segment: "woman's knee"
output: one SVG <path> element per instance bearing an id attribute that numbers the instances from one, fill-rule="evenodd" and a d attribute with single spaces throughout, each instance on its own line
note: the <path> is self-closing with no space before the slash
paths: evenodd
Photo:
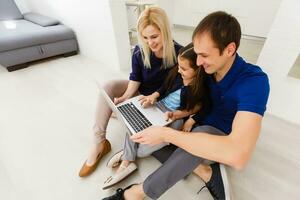
<path id="1" fill-rule="evenodd" d="M 126 91 L 128 84 L 129 81 L 127 80 L 111 80 L 103 83 L 101 88 L 110 96 L 113 97 L 118 97 L 120 96 Z"/>
<path id="2" fill-rule="evenodd" d="M 108 81 L 107 81 L 103 83 L 102 87 L 106 92 L 110 92 L 113 91 L 117 84 L 116 85 L 116 81 L 112 80 Z"/>

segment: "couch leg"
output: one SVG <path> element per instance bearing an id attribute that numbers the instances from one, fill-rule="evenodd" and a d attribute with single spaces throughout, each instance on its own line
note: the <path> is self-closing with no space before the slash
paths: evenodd
<path id="1" fill-rule="evenodd" d="M 72 56 L 78 54 L 78 52 L 76 51 L 72 51 L 74 52 L 70 52 L 63 54 L 63 57 L 67 57 Z"/>
<path id="2" fill-rule="evenodd" d="M 25 64 L 21 64 L 7 67 L 7 70 L 10 72 L 22 69 L 27 68 L 29 65 L 29 63 L 23 63 Z"/>

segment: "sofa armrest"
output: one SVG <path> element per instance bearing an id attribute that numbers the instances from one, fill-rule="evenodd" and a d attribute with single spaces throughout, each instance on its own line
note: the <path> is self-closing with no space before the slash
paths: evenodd
<path id="1" fill-rule="evenodd" d="M 29 12 L 31 13 L 26 13 L 23 15 L 25 20 L 26 20 L 39 25 L 44 27 L 49 26 L 51 26 L 59 24 L 59 21 L 55 19 L 42 15 L 35 13 Z"/>

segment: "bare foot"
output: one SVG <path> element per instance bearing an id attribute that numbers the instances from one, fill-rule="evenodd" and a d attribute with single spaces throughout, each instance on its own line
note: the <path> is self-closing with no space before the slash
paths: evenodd
<path id="1" fill-rule="evenodd" d="M 205 182 L 207 183 L 210 179 L 212 174 L 212 170 L 210 166 L 208 165 L 200 164 L 193 172 L 198 176 Z"/>

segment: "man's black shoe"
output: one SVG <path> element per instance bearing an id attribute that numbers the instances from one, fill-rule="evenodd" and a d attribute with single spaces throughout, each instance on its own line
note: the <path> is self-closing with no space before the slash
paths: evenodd
<path id="1" fill-rule="evenodd" d="M 229 184 L 225 168 L 225 166 L 218 163 L 215 163 L 211 165 L 212 171 L 212 175 L 209 181 L 206 183 L 205 184 L 209 191 L 212 196 L 213 196 L 214 200 L 230 200 L 230 193 Z"/>
<path id="2" fill-rule="evenodd" d="M 133 184 L 125 188 L 124 189 L 120 188 L 117 189 L 115 194 L 111 196 L 107 197 L 101 200 L 125 200 L 124 197 L 124 192 L 128 189 L 132 187 L 133 185 L 137 185 L 138 184 Z"/>

